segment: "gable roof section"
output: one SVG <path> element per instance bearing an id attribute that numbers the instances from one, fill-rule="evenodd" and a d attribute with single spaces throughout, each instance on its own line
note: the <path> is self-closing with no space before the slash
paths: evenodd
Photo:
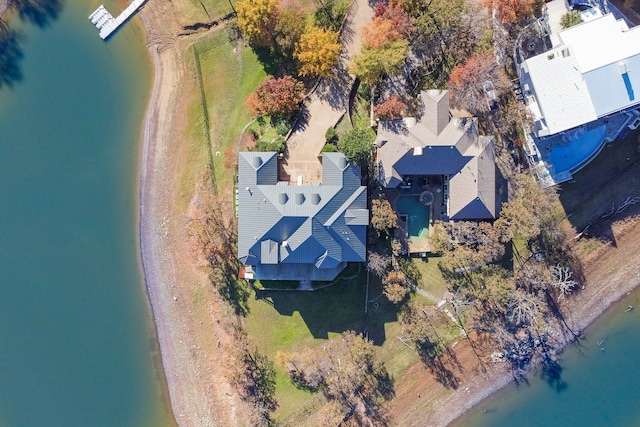
<path id="1" fill-rule="evenodd" d="M 493 137 L 480 136 L 476 144 L 465 152 L 471 159 L 459 172 L 450 178 L 450 185 L 449 218 L 455 220 L 482 219 L 491 219 L 496 217 L 495 198 L 495 143 Z"/>
<path id="2" fill-rule="evenodd" d="M 419 147 L 423 150 L 417 150 L 413 149 L 408 151 L 394 164 L 394 168 L 401 176 L 406 175 L 449 175 L 457 172 L 469 161 L 469 157 L 464 157 L 456 147 L 452 146 L 435 146 Z"/>
<path id="3" fill-rule="evenodd" d="M 448 91 L 444 90 L 427 90 L 420 93 L 424 109 L 423 115 L 420 120 L 427 129 L 433 134 L 438 135 L 448 126 L 450 113 L 449 108 L 449 102 Z"/>
<path id="4" fill-rule="evenodd" d="M 323 183 L 297 186 L 284 182 L 277 182 L 277 153 L 239 153 L 239 171 L 237 188 L 238 240 L 238 257 L 241 262 L 255 266 L 255 278 L 266 280 L 273 279 L 296 280 L 332 280 L 349 261 L 361 262 L 365 260 L 366 228 L 369 216 L 366 204 L 366 187 L 360 185 L 360 169 L 349 163 L 341 153 L 324 153 L 323 158 Z"/>

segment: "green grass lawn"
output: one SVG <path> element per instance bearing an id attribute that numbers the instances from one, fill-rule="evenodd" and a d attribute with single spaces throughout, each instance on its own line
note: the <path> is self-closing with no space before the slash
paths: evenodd
<path id="1" fill-rule="evenodd" d="M 334 286 L 311 292 L 261 291 L 249 302 L 250 312 L 245 323 L 246 329 L 252 339 L 261 351 L 276 361 L 277 382 L 276 387 L 276 396 L 280 405 L 274 415 L 275 419 L 281 421 L 298 410 L 313 398 L 313 394 L 295 387 L 288 377 L 284 367 L 279 361 L 279 355 L 311 349 L 348 330 L 362 332 L 364 323 L 364 309 L 366 274 L 363 268 L 358 271 L 357 266 L 351 266 L 341 275 L 346 280 L 337 280 Z M 392 347 L 387 351 L 395 354 L 397 343 L 408 351 L 408 355 L 398 359 L 396 371 L 403 370 L 408 360 L 412 360 L 411 352 L 395 338 L 400 328 L 397 322 L 397 307 L 382 297 L 368 304 L 369 311 L 368 326 L 369 337 L 384 351 L 388 343 Z M 381 294 L 382 284 L 372 274 L 369 299 L 374 299 Z"/>
<path id="2" fill-rule="evenodd" d="M 418 284 L 419 287 L 441 298 L 447 290 L 447 286 L 443 276 L 438 266 L 438 265 L 442 257 L 430 256 L 425 258 L 411 258 L 412 263 L 417 267 L 421 274 L 421 278 Z M 439 301 L 435 301 L 436 304 Z"/>
<path id="3" fill-rule="evenodd" d="M 236 150 L 226 151 L 231 146 L 237 146 L 239 136 L 243 128 L 252 118 L 250 112 L 243 104 L 247 97 L 266 77 L 266 72 L 255 54 L 251 49 L 231 40 L 228 31 L 223 28 L 212 33 L 213 35 L 194 44 L 199 58 L 209 119 L 214 168 L 216 181 L 218 188 L 231 187 L 234 176 L 225 166 L 225 155 L 236 155 Z M 195 125 L 199 119 L 192 116 L 192 121 Z"/>
<path id="4" fill-rule="evenodd" d="M 192 25 L 198 23 L 207 23 L 219 20 L 232 12 L 235 7 L 236 0 L 178 0 L 173 2 L 174 3 L 179 21 L 183 25 Z"/>
<path id="5" fill-rule="evenodd" d="M 275 420 L 282 420 L 301 407 L 312 398 L 313 394 L 296 388 L 290 380 L 283 365 L 277 362 L 278 353 L 291 353 L 305 350 L 320 345 L 328 339 L 348 330 L 362 331 L 365 284 L 361 277 L 351 281 L 342 281 L 332 287 L 312 292 L 260 291 L 250 303 L 250 313 L 246 320 L 246 330 L 263 353 L 276 360 L 276 370 L 277 374 L 276 395 L 280 405 L 274 415 Z"/>
<path id="6" fill-rule="evenodd" d="M 301 409 L 314 411 L 305 406 L 315 398 L 314 394 L 296 387 L 289 378 L 282 362 L 284 355 L 312 349 L 347 330 L 362 332 L 364 324 L 364 310 L 366 271 L 352 264 L 341 275 L 345 280 L 337 280 L 334 286 L 311 292 L 279 291 L 260 291 L 254 295 L 249 303 L 250 312 L 246 319 L 245 327 L 250 337 L 260 350 L 276 362 L 276 397 L 280 405 L 273 416 L 275 420 L 293 425 L 302 417 Z M 368 312 L 366 325 L 369 337 L 377 347 L 378 357 L 393 378 L 398 379 L 415 363 L 422 363 L 409 341 L 402 342 L 403 334 L 398 318 L 399 306 L 389 302 L 383 294 L 381 280 L 371 273 L 367 307 Z M 415 259 L 423 277 L 421 281 L 430 292 L 444 292 L 444 281 L 437 266 L 438 258 L 431 258 L 428 263 Z M 444 324 L 439 333 L 448 340 L 459 336 L 459 329 Z M 420 303 L 430 305 L 435 303 L 417 293 L 409 297 Z"/>

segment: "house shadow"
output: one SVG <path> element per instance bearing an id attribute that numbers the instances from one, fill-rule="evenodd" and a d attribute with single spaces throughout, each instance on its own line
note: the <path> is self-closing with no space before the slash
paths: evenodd
<path id="1" fill-rule="evenodd" d="M 377 304 L 373 302 L 368 304 L 369 312 L 365 318 L 364 306 L 366 294 L 366 274 L 360 274 L 355 278 L 340 280 L 333 285 L 314 291 L 297 291 L 293 290 L 271 291 L 257 291 L 255 298 L 264 301 L 273 306 L 280 315 L 290 317 L 299 314 L 312 336 L 316 339 L 328 339 L 330 334 L 338 334 L 350 330 L 367 335 L 377 345 L 382 345 L 386 339 L 384 327 L 386 323 L 397 321 L 397 309 L 382 296 Z M 369 298 L 377 296 L 372 294 L 370 289 Z"/>
<path id="2" fill-rule="evenodd" d="M 559 197 L 569 221 L 574 228 L 577 236 L 604 240 L 615 246 L 617 245 L 615 232 L 611 224 L 640 214 L 640 171 L 638 167 L 640 159 L 640 153 L 637 148 L 637 142 L 640 132 L 640 128 L 628 133 L 624 138 L 615 140 L 603 148 L 596 158 L 582 169 L 574 174 L 571 181 L 563 183 L 559 186 Z"/>

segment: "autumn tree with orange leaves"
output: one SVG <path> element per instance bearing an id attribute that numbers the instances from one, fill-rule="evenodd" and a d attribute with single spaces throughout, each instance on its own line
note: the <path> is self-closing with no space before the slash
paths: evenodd
<path id="1" fill-rule="evenodd" d="M 390 98 L 374 107 L 374 115 L 382 120 L 391 120 L 401 118 L 403 114 L 406 114 L 408 109 L 407 105 L 401 101 L 397 95 L 390 96 Z"/>
<path id="2" fill-rule="evenodd" d="M 505 73 L 497 63 L 493 54 L 487 53 L 475 53 L 463 63 L 458 65 L 451 71 L 449 81 L 449 88 L 450 102 L 453 107 L 465 110 L 473 114 L 479 114 L 486 113 L 489 109 L 488 96 L 483 86 L 487 82 L 491 82 L 496 92 L 498 93 L 507 86 L 507 79 Z"/>
<path id="3" fill-rule="evenodd" d="M 504 23 L 510 23 L 522 20 L 533 16 L 538 0 L 482 0 L 485 7 L 496 10 L 499 19 Z"/>
<path id="4" fill-rule="evenodd" d="M 376 7 L 374 19 L 362 29 L 362 39 L 363 45 L 360 54 L 355 57 L 350 71 L 357 75 L 365 84 L 374 85 L 380 81 L 384 76 L 397 74 L 401 69 L 409 49 L 409 43 L 407 39 L 415 31 L 415 27 L 410 16 L 398 6 L 391 7 L 385 5 Z"/>
<path id="5" fill-rule="evenodd" d="M 278 79 L 271 76 L 258 86 L 255 92 L 250 95 L 246 102 L 247 107 L 251 110 L 254 116 L 267 115 L 288 117 L 299 108 L 299 104 L 304 95 L 304 85 L 289 75 Z"/>

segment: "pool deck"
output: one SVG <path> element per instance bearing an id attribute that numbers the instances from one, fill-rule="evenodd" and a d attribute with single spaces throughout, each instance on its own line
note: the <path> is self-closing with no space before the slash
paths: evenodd
<path id="1" fill-rule="evenodd" d="M 408 185 L 393 189 L 374 190 L 372 194 L 372 198 L 383 198 L 389 201 L 395 210 L 396 199 L 401 196 L 418 196 L 423 192 L 427 190 L 431 191 L 434 197 L 433 204 L 429 207 L 425 206 L 425 209 L 430 209 L 429 222 L 429 227 L 432 227 L 436 221 L 442 219 L 446 214 L 446 207 L 444 203 L 442 183 L 437 181 L 430 182 L 426 185 L 422 185 L 421 179 L 416 178 L 410 181 Z M 398 225 L 394 233 L 394 237 L 400 241 L 402 246 L 402 252 L 406 254 L 429 253 L 432 249 L 428 237 L 422 238 L 410 237 L 408 233 L 408 224 L 402 221 L 398 217 Z"/>

